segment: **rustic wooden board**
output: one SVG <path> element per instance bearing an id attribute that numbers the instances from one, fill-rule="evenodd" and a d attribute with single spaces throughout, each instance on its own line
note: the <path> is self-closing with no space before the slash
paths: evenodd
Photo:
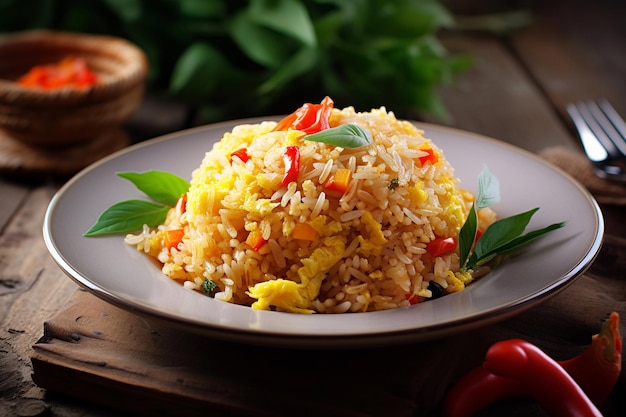
<path id="1" fill-rule="evenodd" d="M 445 392 L 447 382 L 473 362 L 468 359 L 482 354 L 479 343 L 474 351 L 466 350 L 465 356 L 436 354 L 442 350 L 453 351 L 458 341 L 449 339 L 431 343 L 385 349 L 351 350 L 300 350 L 264 348 L 220 342 L 171 328 L 118 309 L 80 290 L 64 310 L 46 323 L 43 339 L 34 346 L 35 352 L 33 356 L 34 381 L 41 386 L 96 403 L 126 410 L 141 415 L 205 415 L 212 412 L 262 416 L 281 416 L 290 415 L 309 416 L 425 415 L 434 409 Z M 416 398 L 431 398 L 429 402 L 416 406 Z"/>
<path id="2" fill-rule="evenodd" d="M 290 415 L 307 416 L 427 416 L 434 412 L 450 384 L 469 369 L 479 365 L 488 346 L 495 341 L 508 338 L 522 338 L 533 341 L 558 360 L 573 357 L 586 347 L 608 312 L 615 311 L 626 315 L 626 306 L 619 296 L 626 288 L 626 282 L 587 276 L 547 303 L 504 323 L 425 343 L 385 348 L 340 350 L 308 350 L 256 347 L 222 342 L 205 338 L 148 320 L 108 304 L 83 291 L 78 291 L 62 311 L 46 322 L 43 337 L 35 344 L 32 359 L 35 383 L 50 390 L 112 409 L 124 410 L 135 415 L 196 416 L 216 413 L 222 415 L 278 416 Z M 537 403 L 527 401 L 489 410 L 481 416 L 499 415 L 538 415 Z M 622 388 L 618 386 L 605 411 L 607 416 L 617 415 L 610 410 L 618 406 Z M 587 306 L 582 311 L 576 307 L 579 301 Z M 551 328 L 549 337 L 544 333 Z"/>
<path id="3" fill-rule="evenodd" d="M 44 212 L 51 197 L 56 190 L 55 186 L 44 185 L 35 187 L 27 194 L 14 191 L 12 195 L 21 195 L 21 199 L 15 210 L 10 215 L 10 220 L 4 227 L 0 239 L 0 394 L 0 410 L 6 410 L 9 415 L 37 415 L 42 409 L 43 390 L 35 386 L 30 377 L 32 370 L 30 362 L 32 346 L 41 335 L 41 324 L 66 301 L 76 290 L 77 286 L 65 276 L 48 254 L 41 237 Z M 9 198 L 8 194 L 3 194 L 1 199 Z"/>
<path id="4" fill-rule="evenodd" d="M 30 190 L 22 184 L 5 181 L 0 177 L 0 195 L 2 200 L 2 204 L 0 204 L 0 230 L 2 230 L 9 221 L 18 207 L 22 204 L 23 200 Z"/>

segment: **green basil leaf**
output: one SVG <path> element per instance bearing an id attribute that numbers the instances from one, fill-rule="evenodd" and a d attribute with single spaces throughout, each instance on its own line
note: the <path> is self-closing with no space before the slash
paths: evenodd
<path id="1" fill-rule="evenodd" d="M 499 202 L 500 198 L 499 185 L 499 181 L 489 170 L 486 165 L 485 165 L 479 175 L 478 180 L 478 190 L 476 200 L 476 204 L 477 210 L 491 206 Z"/>
<path id="2" fill-rule="evenodd" d="M 523 213 L 497 220 L 488 228 L 477 242 L 468 264 L 470 268 L 485 258 L 489 257 L 495 253 L 499 253 L 499 250 L 521 235 L 530 221 L 532 217 L 539 208 L 535 208 Z"/>
<path id="3" fill-rule="evenodd" d="M 536 208 L 515 215 L 497 220 L 485 231 L 472 250 L 476 236 L 478 224 L 477 210 L 487 207 L 498 202 L 500 198 L 499 189 L 499 183 L 496 177 L 492 175 L 485 165 L 478 178 L 478 189 L 476 200 L 470 209 L 468 216 L 459 233 L 459 253 L 461 270 L 467 270 L 490 261 L 498 256 L 508 253 L 521 247 L 554 230 L 564 226 L 564 222 L 552 224 L 546 227 L 523 234 L 532 217 L 540 208 Z"/>
<path id="4" fill-rule="evenodd" d="M 83 236 L 89 237 L 108 234 L 125 233 L 136 231 L 141 229 L 144 224 L 154 227 L 162 223 L 165 219 L 170 207 L 141 200 L 127 200 L 115 204 L 104 211 L 90 228 Z"/>
<path id="5" fill-rule="evenodd" d="M 189 183 L 185 180 L 171 173 L 162 171 L 151 170 L 143 173 L 127 172 L 119 172 L 117 175 L 130 181 L 141 191 L 145 193 L 150 198 L 160 203 L 170 206 L 175 206 L 181 195 L 187 192 L 189 188 Z"/>
<path id="6" fill-rule="evenodd" d="M 306 136 L 305 140 L 325 143 L 344 148 L 357 148 L 368 145 L 372 143 L 372 138 L 369 131 L 354 124 L 347 124 L 328 129 Z"/>
<path id="7" fill-rule="evenodd" d="M 460 231 L 459 236 L 459 252 L 461 268 L 464 268 L 468 261 L 469 255 L 476 236 L 478 220 L 475 206 L 473 203 L 467 218 Z"/>
<path id="8" fill-rule="evenodd" d="M 566 223 L 564 221 L 559 223 L 555 223 L 540 229 L 536 229 L 514 239 L 505 245 L 501 246 L 493 256 L 502 255 L 509 253 L 522 247 L 528 244 L 542 236 L 554 230 L 564 227 Z M 488 262 L 491 258 L 487 259 L 484 259 L 476 263 L 478 265 Z"/>

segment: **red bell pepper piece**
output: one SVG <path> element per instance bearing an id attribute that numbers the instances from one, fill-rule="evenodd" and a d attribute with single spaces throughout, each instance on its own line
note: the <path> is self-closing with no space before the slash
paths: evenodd
<path id="1" fill-rule="evenodd" d="M 433 257 L 441 256 L 450 252 L 456 249 L 457 245 L 457 239 L 453 237 L 438 237 L 433 240 L 427 244 L 426 251 Z"/>
<path id="2" fill-rule="evenodd" d="M 283 153 L 283 158 L 285 167 L 285 171 L 281 184 L 283 186 L 289 185 L 288 184 L 293 181 L 297 181 L 298 176 L 300 172 L 300 154 L 298 146 L 288 146 Z"/>
<path id="3" fill-rule="evenodd" d="M 308 134 L 316 133 L 329 128 L 329 119 L 334 103 L 330 97 L 326 96 L 320 104 L 316 104 L 306 103 L 293 113 L 280 120 L 273 130 L 278 131 L 288 130 L 290 128 L 302 131 Z"/>

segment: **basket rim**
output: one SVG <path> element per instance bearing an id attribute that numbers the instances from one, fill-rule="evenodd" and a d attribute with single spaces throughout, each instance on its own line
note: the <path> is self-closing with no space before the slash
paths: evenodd
<path id="1" fill-rule="evenodd" d="M 100 96 L 110 96 L 116 91 L 122 91 L 144 81 L 148 71 L 148 60 L 145 53 L 139 47 L 128 40 L 113 36 L 41 29 L 30 30 L 0 35 L 0 51 L 13 48 L 28 47 L 41 49 L 48 48 L 54 48 L 60 50 L 66 49 L 69 56 L 74 49 L 78 53 L 96 56 L 113 57 L 121 64 L 113 77 L 86 88 L 63 87 L 58 89 L 46 90 L 23 86 L 11 80 L 5 79 L 0 79 L 0 102 L 5 98 L 13 102 L 30 102 L 41 104 L 48 102 L 68 101 L 79 101 L 86 98 L 94 99 Z"/>

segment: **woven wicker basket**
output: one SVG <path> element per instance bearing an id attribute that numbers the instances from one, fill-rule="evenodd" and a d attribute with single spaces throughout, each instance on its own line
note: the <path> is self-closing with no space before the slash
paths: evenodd
<path id="1" fill-rule="evenodd" d="M 102 131 L 122 124 L 133 112 L 142 100 L 147 69 L 147 59 L 141 50 L 127 41 L 112 37 L 39 30 L 19 33 L 0 37 L 0 126 L 14 138 L 33 145 L 60 146 L 72 144 L 91 139 Z M 70 55 L 79 56 L 85 59 L 89 67 L 98 76 L 98 81 L 94 86 L 80 89 L 69 87 L 51 90 L 22 86 L 14 81 L 34 66 L 57 62 Z"/>

